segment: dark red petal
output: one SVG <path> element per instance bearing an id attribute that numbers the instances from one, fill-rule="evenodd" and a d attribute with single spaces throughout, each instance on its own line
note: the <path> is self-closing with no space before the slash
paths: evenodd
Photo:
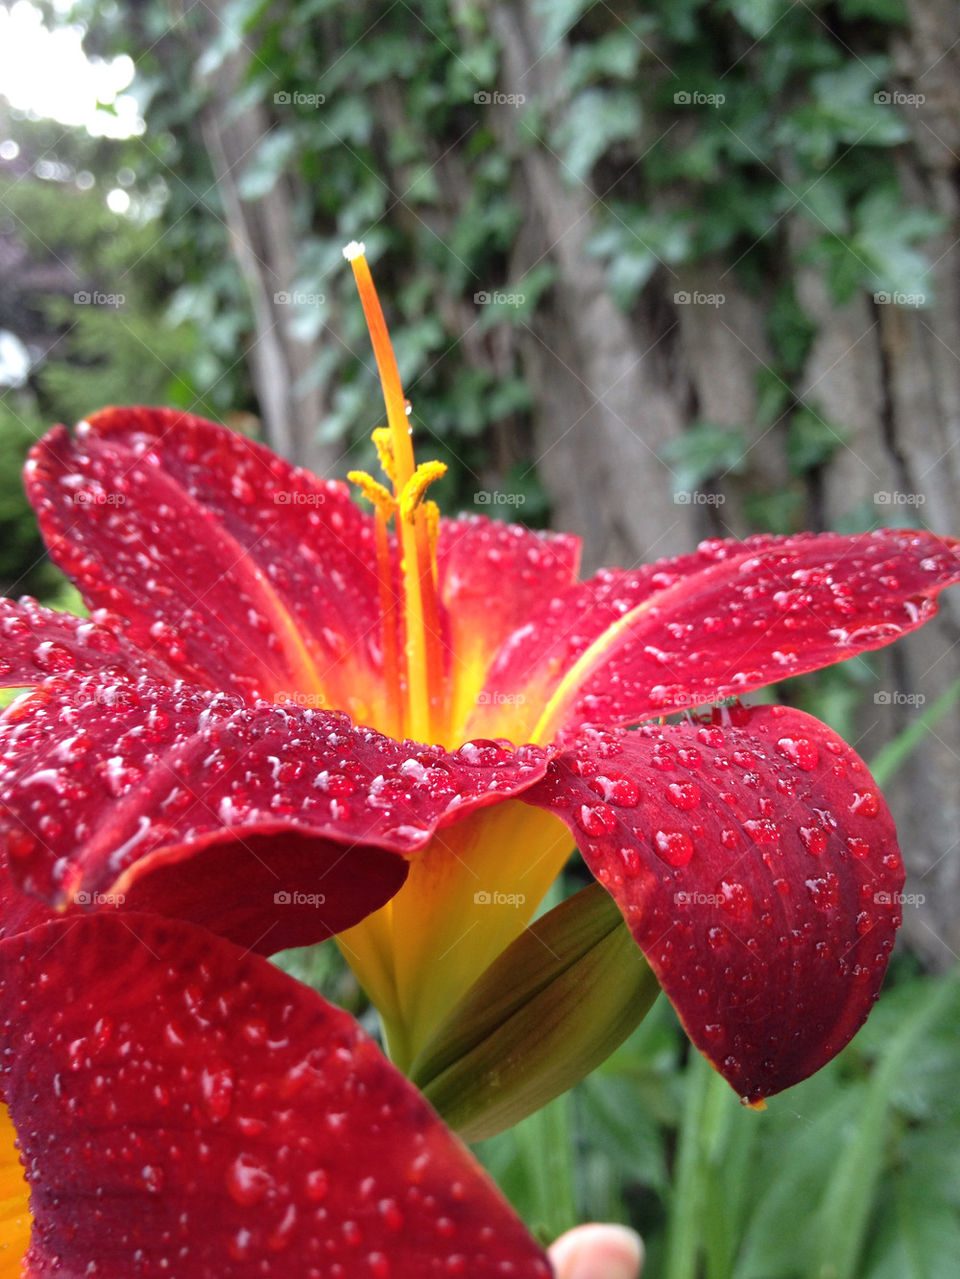
<path id="1" fill-rule="evenodd" d="M 437 552 L 439 595 L 447 610 L 453 656 L 452 680 L 455 692 L 453 723 L 460 723 L 474 704 L 490 661 L 504 639 L 525 622 L 531 613 L 576 581 L 580 555 L 580 539 L 570 534 L 542 532 L 480 516 L 441 520 Z"/>
<path id="2" fill-rule="evenodd" d="M 56 912 L 46 904 L 21 892 L 13 882 L 6 859 L 0 853 L 0 940 L 11 937 L 57 918 Z"/>
<path id="3" fill-rule="evenodd" d="M 26 482 L 52 556 L 76 583 L 90 607 L 106 607 L 131 619 L 127 638 L 146 650 L 156 651 L 184 677 L 203 685 L 270 697 L 284 693 L 314 696 L 307 704 L 362 710 L 379 666 L 377 589 L 370 520 L 354 505 L 344 484 L 323 482 L 295 468 L 247 438 L 193 416 L 166 409 L 118 408 L 104 410 L 78 427 L 74 438 L 58 426 L 32 451 Z"/>
<path id="4" fill-rule="evenodd" d="M 123 638 L 123 620 L 102 612 L 87 620 L 43 607 L 30 597 L 23 597 L 17 602 L 0 597 L 0 687 L 16 687 L 36 684 L 51 675 L 71 671 L 84 672 L 97 670 L 129 676 L 148 674 L 158 678 L 175 678 L 174 672 L 163 663 L 158 654 L 142 652 Z"/>
<path id="5" fill-rule="evenodd" d="M 853 750 L 817 719 L 784 706 L 733 711 L 734 724 L 645 726 L 633 732 L 587 730 L 577 748 L 551 764 L 546 779 L 521 797 L 556 812 L 570 827 L 591 870 L 612 895 L 694 1042 L 741 1095 L 752 1101 L 781 1090 L 813 1073 L 845 1045 L 863 1022 L 879 990 L 900 918 L 900 891 L 905 880 L 892 817 L 868 770 Z"/>
<path id="6" fill-rule="evenodd" d="M 183 1279 L 448 1279 L 452 1276 L 548 1279 L 551 1273 L 541 1253 L 475 1161 L 350 1017 L 267 963 L 188 925 L 134 915 L 49 925 L 0 949 L 0 1016 L 17 1051 L 5 1055 L 3 1085 L 28 1171 L 35 1228 L 28 1260 L 36 1279 L 133 1279 L 171 1275 Z"/>
<path id="7" fill-rule="evenodd" d="M 0 842 L 9 856 L 19 886 L 54 903 L 156 910 L 206 925 L 238 942 L 266 952 L 318 940 L 352 925 L 389 900 L 406 878 L 405 856 L 424 846 L 436 829 L 521 790 L 544 775 L 546 754 L 531 747 L 511 753 L 495 744 L 466 745 L 452 755 L 440 747 L 401 742 L 355 726 L 343 715 L 295 707 L 280 708 L 186 686 L 174 688 L 143 679 L 102 684 L 96 676 L 52 678 L 7 711 L 0 723 Z"/>
<path id="8" fill-rule="evenodd" d="M 555 601 L 545 614 L 505 643 L 487 678 L 487 687 L 514 693 L 526 689 L 527 732 L 551 697 L 550 722 L 538 735 L 587 722 L 624 724 L 735 695 L 884 646 L 930 619 L 936 611 L 934 596 L 947 585 L 960 581 L 959 543 L 917 530 L 882 530 L 855 536 L 828 534 L 704 543 L 697 555 L 655 565 L 631 574 L 603 574 Z M 469 732 L 483 729 L 479 716 L 468 723 Z"/>

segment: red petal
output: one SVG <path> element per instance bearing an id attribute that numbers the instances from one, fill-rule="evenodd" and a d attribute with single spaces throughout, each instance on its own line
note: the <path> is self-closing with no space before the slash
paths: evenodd
<path id="1" fill-rule="evenodd" d="M 580 540 L 573 535 L 540 532 L 480 516 L 441 521 L 437 553 L 439 593 L 448 613 L 453 654 L 454 724 L 461 724 L 475 704 L 488 664 L 504 639 L 525 622 L 533 611 L 576 581 L 580 555 Z"/>
<path id="2" fill-rule="evenodd" d="M 521 797 L 555 811 L 573 831 L 589 867 L 617 901 L 631 930 L 694 1042 L 739 1093 L 752 1101 L 781 1090 L 813 1073 L 846 1044 L 864 1020 L 879 990 L 900 918 L 900 896 L 904 875 L 892 818 L 869 773 L 855 752 L 822 723 L 799 711 L 767 707 L 733 713 L 738 726 L 688 724 L 586 733 L 579 746 L 550 765 L 546 779 Z"/>
<path id="3" fill-rule="evenodd" d="M 30 1187 L 35 1236 L 28 1257 L 32 1275 L 121 1279 L 163 1273 L 186 1279 L 419 1279 L 513 1275 L 548 1279 L 551 1273 L 541 1253 L 475 1161 L 350 1017 L 264 961 L 190 926 L 133 915 L 52 925 L 0 948 L 0 1013 L 16 1051 L 6 1054 L 3 1086 L 20 1139 Z"/>
<path id="4" fill-rule="evenodd" d="M 0 940 L 11 937 L 58 918 L 56 913 L 46 904 L 21 892 L 14 884 L 6 860 L 0 855 Z"/>
<path id="5" fill-rule="evenodd" d="M 182 686 L 174 688 L 144 680 L 106 684 L 91 676 L 53 679 L 16 704 L 1 721 L 0 834 L 20 886 L 53 902 L 113 907 L 122 893 L 126 909 L 155 910 L 204 924 L 234 940 L 267 952 L 320 939 L 354 924 L 390 899 L 406 878 L 406 855 L 425 845 L 437 828 L 464 817 L 475 808 L 509 797 L 544 775 L 546 755 L 532 747 L 511 753 L 493 744 L 467 745 L 452 755 L 440 747 L 399 742 L 353 725 L 345 716 L 295 707 L 250 706 L 235 697 Z"/>
<path id="6" fill-rule="evenodd" d="M 130 618 L 129 640 L 174 664 L 181 675 L 206 686 L 271 697 L 279 693 L 314 695 L 310 703 L 360 711 L 378 669 L 378 611 L 371 522 L 352 502 L 346 485 L 319 481 L 242 436 L 188 414 L 157 408 L 107 408 L 79 427 L 73 439 L 59 426 L 34 449 L 27 471 L 27 486 L 53 557 L 76 582 L 90 607 L 105 606 Z"/>
<path id="7" fill-rule="evenodd" d="M 735 695 L 881 647 L 929 620 L 937 610 L 933 598 L 945 586 L 960 580 L 959 543 L 916 530 L 884 530 L 856 536 L 829 534 L 704 543 L 697 555 L 660 563 L 632 573 L 605 573 L 567 593 L 505 643 L 488 676 L 486 689 L 524 695 L 528 737 L 543 713 L 537 740 L 582 723 L 629 723 Z M 470 733 L 483 730 L 480 714 L 467 723 Z"/>
<path id="8" fill-rule="evenodd" d="M 54 674 L 70 671 L 85 672 L 94 670 L 129 676 L 149 674 L 157 678 L 174 678 L 174 673 L 154 654 L 144 653 L 123 638 L 123 620 L 101 612 L 94 618 L 86 619 L 45 608 L 28 596 L 17 602 L 0 597 L 0 687 L 15 687 L 33 685 Z"/>

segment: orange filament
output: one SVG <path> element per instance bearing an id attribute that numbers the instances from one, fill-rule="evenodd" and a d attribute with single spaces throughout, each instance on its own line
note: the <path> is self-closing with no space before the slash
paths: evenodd
<path id="1" fill-rule="evenodd" d="M 375 505 L 378 567 L 385 670 L 392 733 L 404 732 L 423 742 L 441 741 L 446 725 L 447 707 L 437 594 L 435 552 L 438 517 L 434 503 L 422 500 L 429 485 L 447 470 L 439 461 L 415 466 L 407 406 L 394 353 L 362 244 L 353 243 L 344 249 L 344 255 L 351 264 L 372 342 L 387 411 L 388 427 L 375 430 L 372 437 L 382 466 L 393 487 L 393 494 L 366 473 L 354 472 L 350 476 Z M 398 638 L 399 612 L 395 606 L 386 521 L 395 513 L 400 556 L 402 602 L 405 637 L 402 668 Z"/>

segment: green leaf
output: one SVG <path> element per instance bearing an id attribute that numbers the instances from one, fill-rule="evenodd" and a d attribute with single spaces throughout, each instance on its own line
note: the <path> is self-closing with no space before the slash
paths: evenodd
<path id="1" fill-rule="evenodd" d="M 865 1239 L 871 1200 L 880 1174 L 891 1121 L 891 1102 L 900 1074 L 905 1070 L 917 1043 L 941 1015 L 956 993 L 956 981 L 950 981 L 928 987 L 921 1002 L 903 1020 L 888 1044 L 874 1071 L 860 1106 L 851 1138 L 845 1142 L 823 1193 L 817 1218 L 815 1261 L 810 1274 L 815 1279 L 853 1279 Z"/>
<path id="2" fill-rule="evenodd" d="M 729 0 L 728 8 L 748 33 L 757 40 L 769 34 L 785 10 L 785 0 Z"/>
<path id="3" fill-rule="evenodd" d="M 871 761 L 870 768 L 876 782 L 882 788 L 896 773 L 912 753 L 960 698 L 960 679 L 953 684 L 919 715 L 911 719 L 909 726 L 890 742 L 886 743 Z"/>
<path id="4" fill-rule="evenodd" d="M 297 135 L 292 128 L 277 126 L 263 137 L 238 181 L 238 192 L 244 200 L 259 200 L 270 192 L 278 179 L 290 164 L 297 149 Z"/>
<path id="5" fill-rule="evenodd" d="M 451 1127 L 467 1140 L 479 1140 L 504 1130 L 567 1090 L 607 1058 L 641 1021 L 659 993 L 659 986 L 607 891 L 595 883 L 575 894 L 535 922 L 486 971 L 413 1064 L 411 1078 Z"/>
<path id="6" fill-rule="evenodd" d="M 842 427 L 829 423 L 807 405 L 801 405 L 791 417 L 788 428 L 786 450 L 790 474 L 800 478 L 808 471 L 825 464 L 837 449 L 845 443 L 849 433 Z"/>
<path id="7" fill-rule="evenodd" d="M 727 473 L 740 473 L 745 469 L 747 445 L 743 430 L 700 420 L 691 425 L 680 438 L 667 442 L 659 455 L 671 471 L 674 493 L 694 492 L 705 481 Z"/>
<path id="8" fill-rule="evenodd" d="M 607 90 L 595 88 L 580 93 L 571 102 L 563 120 L 556 130 L 557 143 L 568 177 L 580 182 L 588 179 L 596 163 L 614 142 L 638 138 L 641 125 L 641 109 L 638 97 L 632 89 Z"/>

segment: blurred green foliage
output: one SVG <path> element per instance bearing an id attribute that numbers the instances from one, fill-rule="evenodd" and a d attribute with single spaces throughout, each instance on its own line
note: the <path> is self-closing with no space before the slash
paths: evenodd
<path id="1" fill-rule="evenodd" d="M 370 465 L 371 380 L 355 352 L 366 352 L 366 334 L 339 251 L 349 239 L 364 238 L 385 298 L 417 425 L 451 471 L 438 497 L 470 506 L 477 476 L 519 467 L 530 495 L 523 517 L 538 524 L 548 511 L 534 472 L 527 471 L 531 397 L 515 349 L 501 338 L 551 301 L 555 270 L 547 258 L 513 279 L 514 244 L 524 221 L 523 152 L 538 148 L 573 184 L 586 183 L 595 195 L 588 251 L 607 266 L 611 293 L 627 312 L 663 266 L 726 277 L 771 299 L 766 316 L 771 357 L 758 373 L 756 421 L 739 423 L 726 442 L 706 419 L 682 439 L 684 474 L 703 482 L 735 469 L 735 448 L 778 423 L 790 480 L 774 493 L 751 493 L 746 514 L 758 529 L 794 530 L 807 515 L 805 484 L 844 439 L 840 425 L 824 422 L 814 401 L 801 407 L 793 390 L 816 330 L 794 287 L 801 270 L 817 272 L 837 304 L 859 291 L 929 295 L 923 246 L 940 226 L 931 214 L 909 203 L 898 175 L 895 150 L 910 138 L 904 111 L 882 97 L 897 80 L 889 49 L 907 16 L 898 0 L 817 0 L 800 6 L 784 0 L 652 0 L 637 14 L 579 0 L 532 4 L 540 21 L 541 56 L 556 70 L 555 100 L 530 99 L 510 109 L 507 133 L 490 100 L 504 79 L 504 27 L 480 0 L 426 0 L 416 11 L 381 0 L 346 7 L 327 0 L 231 0 L 217 24 L 204 7 L 118 6 L 107 0 L 76 0 L 72 13 L 89 24 L 88 47 L 97 52 L 135 51 L 150 131 L 127 148 L 139 191 L 161 189 L 164 269 L 176 283 L 171 310 L 202 325 L 208 379 L 242 337 L 249 318 L 198 124 L 209 104 L 209 77 L 236 55 L 246 69 L 228 117 L 257 105 L 271 124 L 241 173 L 241 197 L 253 202 L 283 182 L 294 192 L 298 290 L 325 298 L 295 314 L 298 334 L 321 339 L 310 376 L 330 388 L 331 410 L 317 432 Z M 235 372 L 217 384 L 214 406 L 251 407 Z M 523 302 L 475 302 L 499 293 Z"/>

